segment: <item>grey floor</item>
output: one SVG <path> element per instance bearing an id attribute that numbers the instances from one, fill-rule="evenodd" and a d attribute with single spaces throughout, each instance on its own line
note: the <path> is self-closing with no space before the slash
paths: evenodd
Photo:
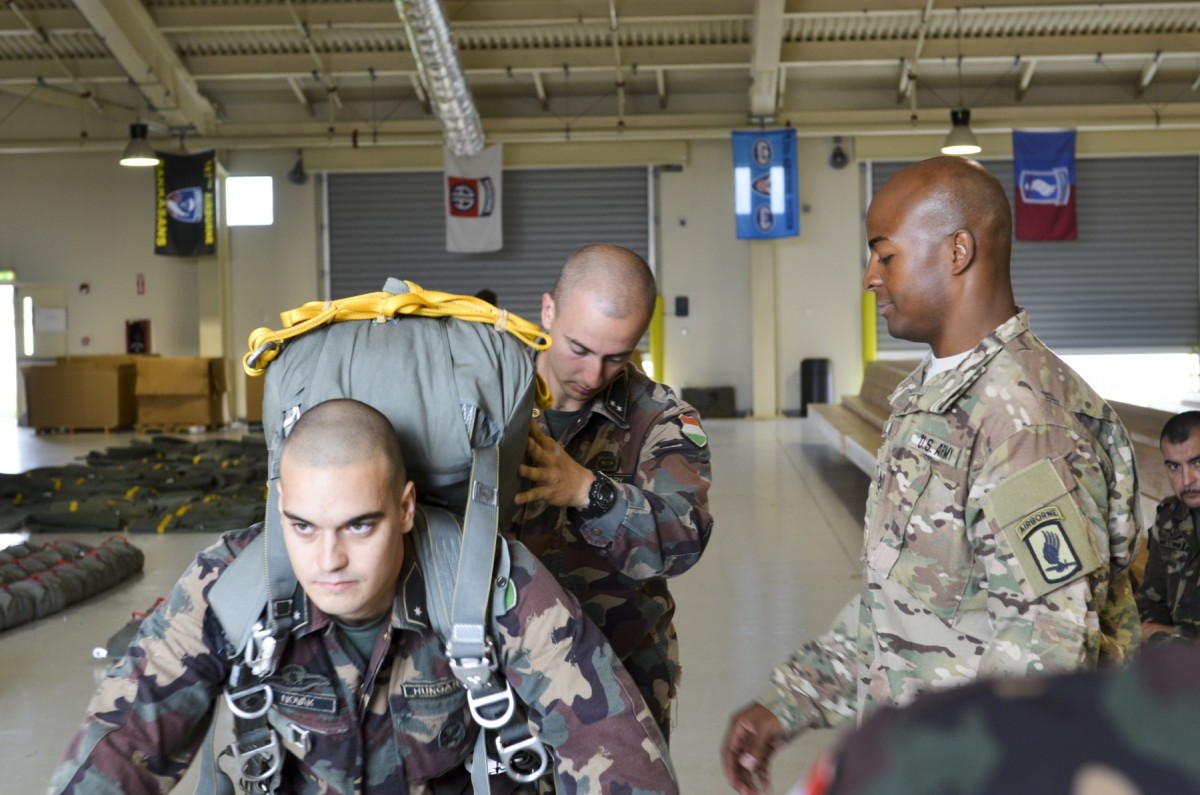
<path id="1" fill-rule="evenodd" d="M 719 749 L 729 715 L 763 688 L 773 667 L 802 640 L 822 631 L 837 610 L 860 587 L 857 559 L 867 478 L 832 449 L 805 419 L 706 421 L 714 460 L 713 512 L 716 520 L 713 538 L 701 563 L 673 583 L 684 672 L 671 750 L 684 794 L 731 793 L 720 772 Z M 91 653 L 138 611 L 166 593 L 195 553 L 215 539 L 212 534 L 130 535 L 146 556 L 145 573 L 110 591 L 39 621 L 0 634 L 0 795 L 43 792 L 51 773 L 82 718 L 83 710 L 105 668 Z M 33 435 L 30 431 L 0 424 L 0 471 L 15 472 L 41 465 L 67 463 L 93 449 L 130 443 L 130 434 Z M 815 732 L 782 749 L 774 766 L 774 792 L 783 793 L 804 776 L 814 757 L 837 739 L 833 732 Z M 72 535 L 84 543 L 100 543 L 106 535 Z M 190 777 L 176 791 L 192 792 Z"/>

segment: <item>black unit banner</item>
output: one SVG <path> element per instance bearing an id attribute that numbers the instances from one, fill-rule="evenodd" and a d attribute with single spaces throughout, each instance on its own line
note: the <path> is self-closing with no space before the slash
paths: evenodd
<path id="1" fill-rule="evenodd" d="M 167 256 L 190 257 L 213 255 L 216 251 L 216 204 L 215 197 L 216 171 L 215 152 L 211 151 L 194 154 L 177 154 L 157 152 L 160 162 L 155 168 L 156 204 L 155 237 L 155 254 Z"/>

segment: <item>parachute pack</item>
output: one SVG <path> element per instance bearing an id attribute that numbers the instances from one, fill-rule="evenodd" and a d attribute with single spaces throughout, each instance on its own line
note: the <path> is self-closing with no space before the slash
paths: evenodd
<path id="1" fill-rule="evenodd" d="M 493 598 L 494 583 L 508 575 L 507 545 L 497 543 L 499 526 L 510 523 L 533 406 L 550 402 L 525 346 L 544 351 L 550 342 L 536 326 L 476 298 L 424 290 L 414 283 L 390 279 L 382 292 L 336 301 L 310 303 L 283 315 L 284 330 L 257 329 L 243 363 L 248 375 L 266 374 L 262 417 L 269 457 L 267 506 L 264 532 L 236 558 L 210 591 L 210 604 L 233 648 L 239 651 L 213 731 L 232 725 L 233 743 L 209 743 L 199 791 L 224 792 L 216 773 L 261 792 L 275 792 L 285 753 L 288 727 L 272 722 L 273 695 L 269 682 L 291 632 L 306 621 L 302 598 L 284 548 L 278 502 L 279 459 L 288 432 L 305 411 L 329 399 L 352 398 L 378 409 L 394 426 L 421 504 L 413 531 L 418 560 L 425 575 L 432 623 L 451 659 L 452 669 L 467 691 L 470 710 L 480 730 L 471 768 L 474 791 L 488 793 L 487 775 L 502 767 L 515 782 L 535 781 L 546 768 L 547 752 L 531 733 L 506 679 L 497 677 L 489 617 L 504 613 L 504 598 Z"/>

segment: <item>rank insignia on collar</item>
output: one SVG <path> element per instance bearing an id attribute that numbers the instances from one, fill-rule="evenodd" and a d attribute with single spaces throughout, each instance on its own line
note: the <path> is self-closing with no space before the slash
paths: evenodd
<path id="1" fill-rule="evenodd" d="M 683 415 L 679 417 L 684 435 L 698 447 L 704 447 L 707 443 L 707 435 L 698 420 L 691 416 Z"/>

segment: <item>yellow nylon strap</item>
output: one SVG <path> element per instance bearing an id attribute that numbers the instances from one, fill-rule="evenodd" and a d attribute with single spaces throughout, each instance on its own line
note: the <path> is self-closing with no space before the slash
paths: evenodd
<path id="1" fill-rule="evenodd" d="M 326 302 L 314 301 L 280 314 L 284 329 L 276 331 L 266 328 L 255 329 L 249 337 L 249 351 L 243 358 L 243 368 L 249 376 L 260 376 L 279 352 L 283 342 L 329 323 L 353 320 L 375 320 L 380 323 L 402 315 L 429 317 L 448 317 L 490 325 L 499 331 L 509 333 L 534 350 L 543 351 L 550 347 L 551 340 L 537 325 L 479 298 L 423 289 L 412 281 L 404 281 L 410 292 L 397 295 L 386 292 L 377 292 Z M 536 379 L 536 402 L 541 409 L 549 406 L 553 400 L 548 387 L 539 374 Z"/>

